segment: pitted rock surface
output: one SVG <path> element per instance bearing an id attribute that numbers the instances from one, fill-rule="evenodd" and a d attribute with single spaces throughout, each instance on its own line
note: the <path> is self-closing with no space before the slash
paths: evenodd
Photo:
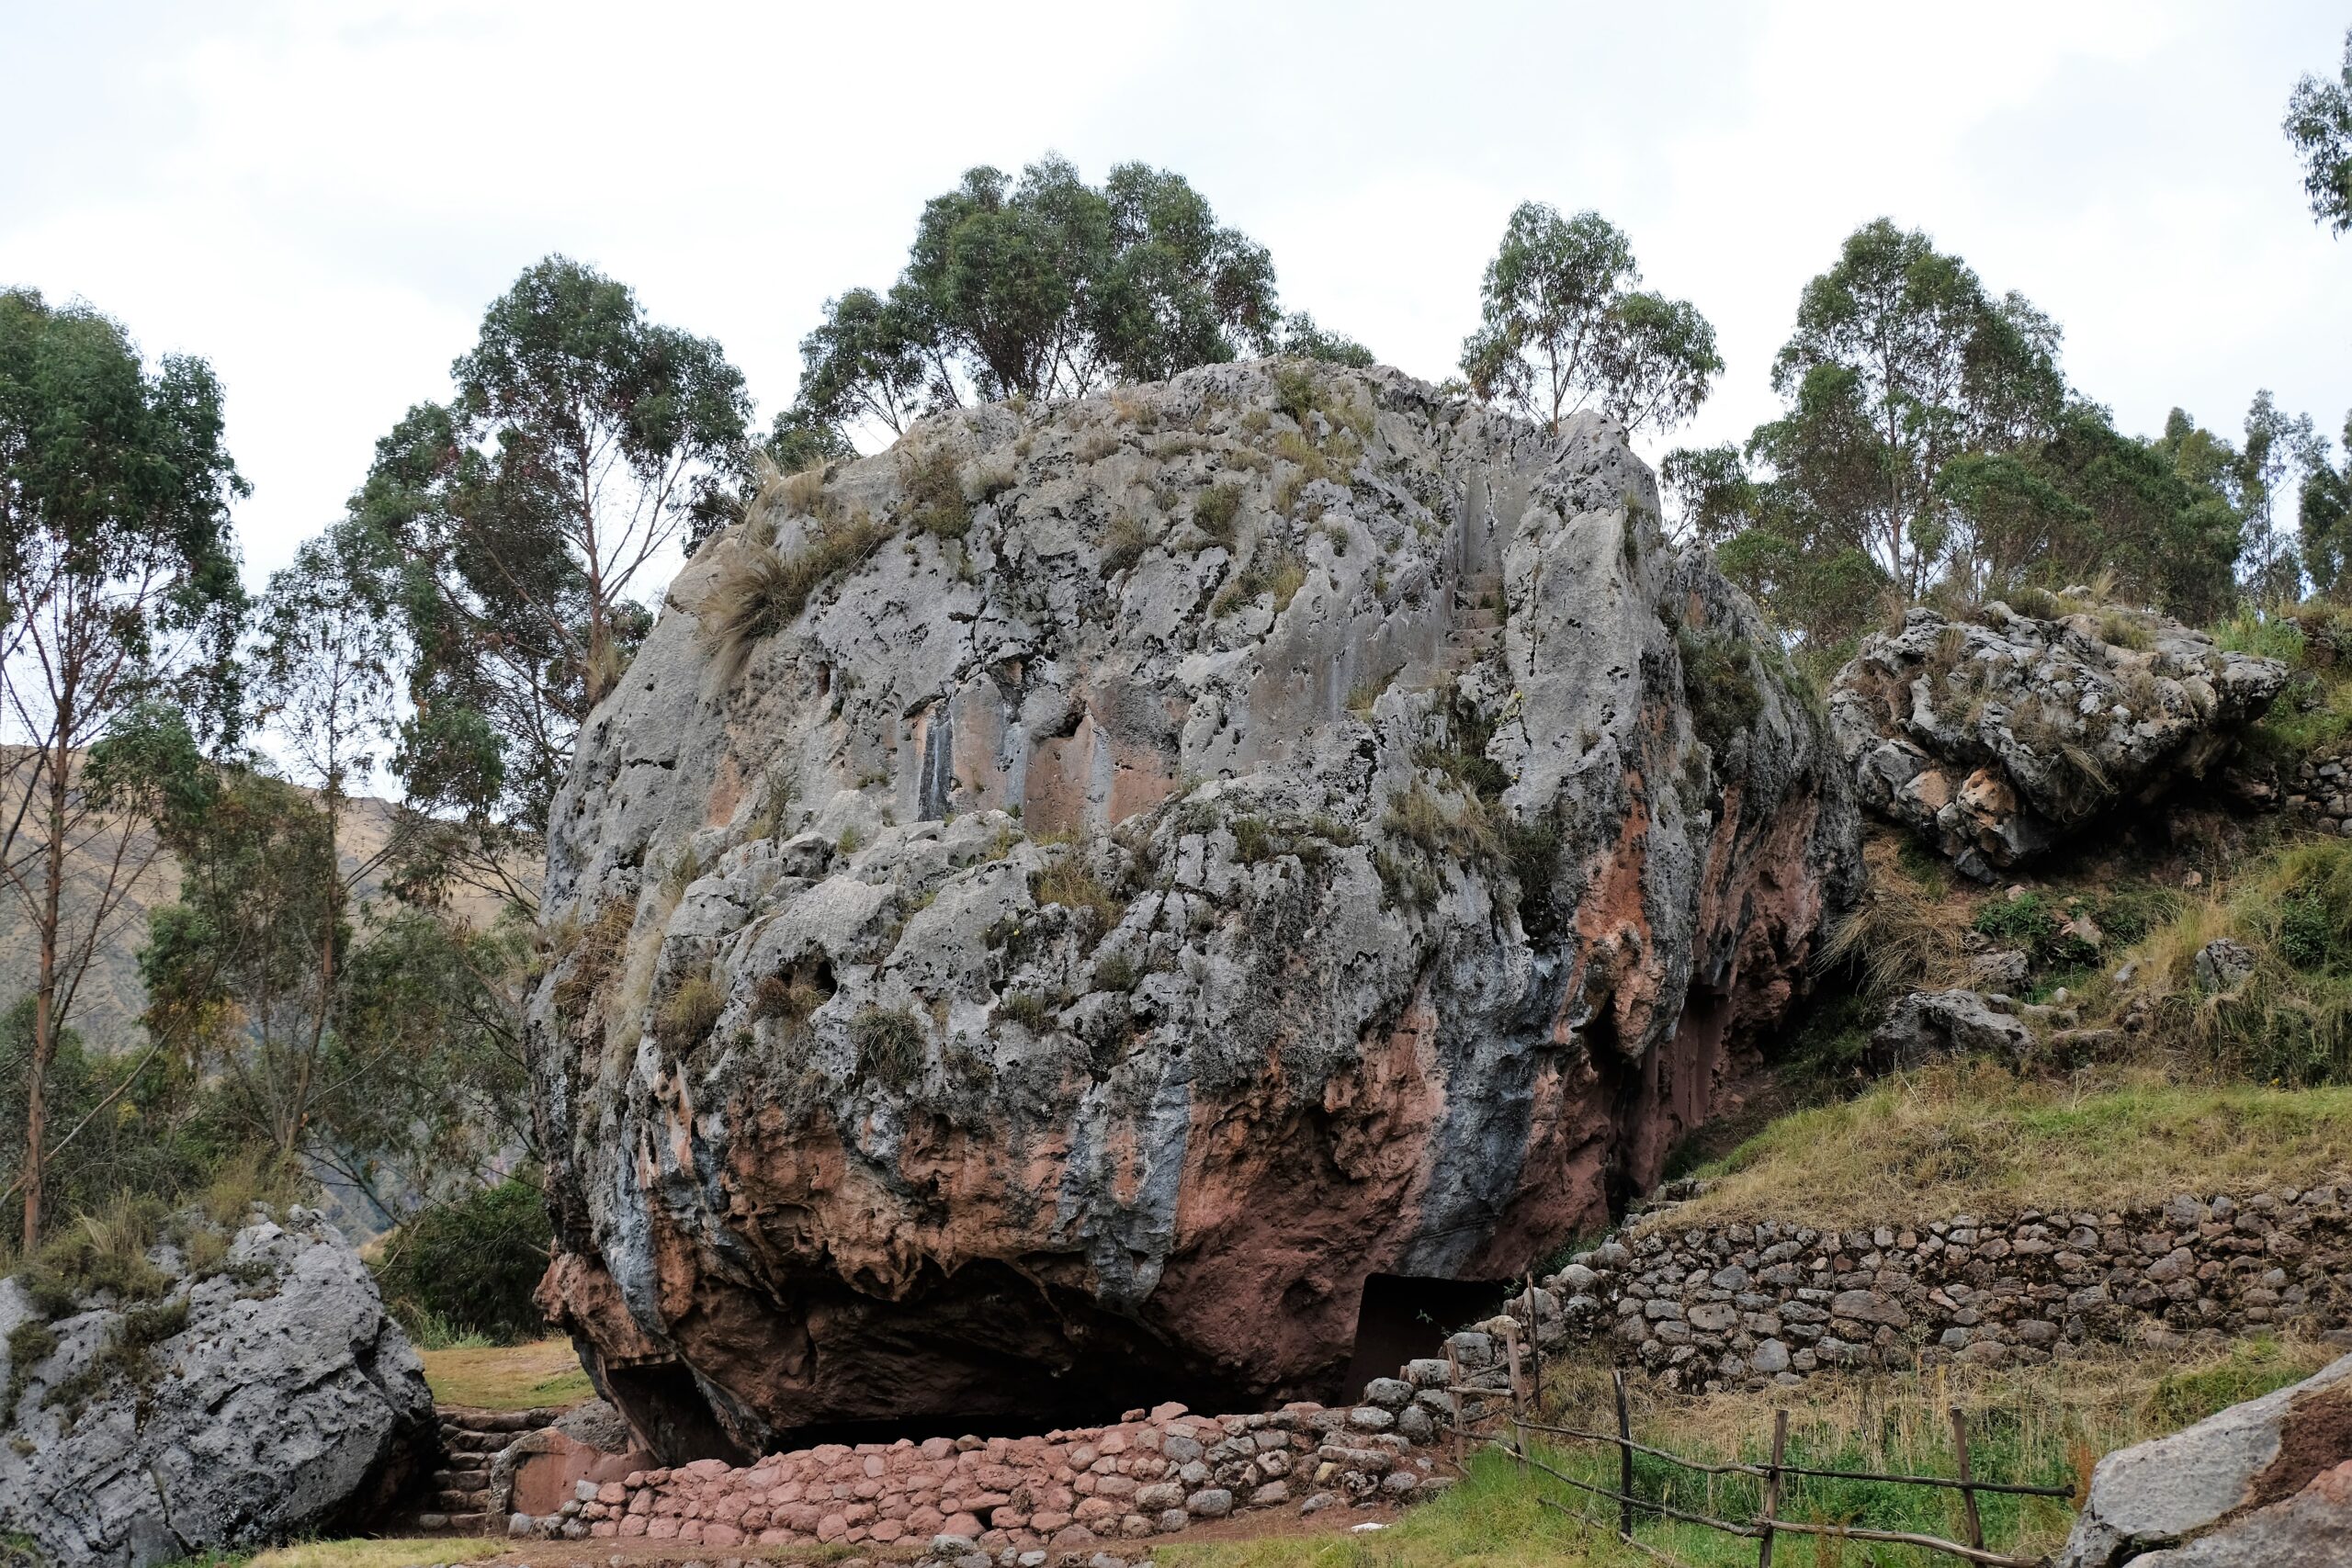
<path id="1" fill-rule="evenodd" d="M 1860 867 L 1848 776 L 1752 607 L 1701 558 L 1677 556 L 1657 532 L 1655 482 L 1612 424 L 1586 416 L 1552 436 L 1402 377 L 1261 362 L 1055 407 L 969 409 L 924 423 L 894 450 L 797 483 L 690 561 L 626 680 L 587 725 L 550 833 L 547 910 L 559 937 L 531 1015 L 530 1047 L 560 1235 L 542 1298 L 582 1343 L 599 1384 L 664 1458 L 742 1457 L 835 1422 L 939 1415 L 1093 1413 L 1173 1396 L 1210 1409 L 1337 1386 L 1367 1277 L 1506 1278 L 1653 1181 L 1676 1138 L 1711 1114 L 1724 1075 L 1801 992 L 1826 920 L 1852 900 Z M 744 644 L 719 626 L 720 587 L 860 527 L 883 536 L 767 636 Z"/>
<path id="2" fill-rule="evenodd" d="M 2352 1357 L 2346 1357 L 2301 1382 L 2226 1409 L 2180 1432 L 2109 1454 L 2096 1466 L 2084 1508 L 2057 1562 L 2059 1568 L 2334 1568 L 2352 1563 Z"/>
<path id="3" fill-rule="evenodd" d="M 2130 804 L 2154 801 L 2183 782 L 2201 779 L 2237 751 L 2242 731 L 2263 715 L 2286 682 L 2287 669 L 2277 660 L 2222 650 L 2208 636 L 2159 616 L 2120 612 L 2039 620 L 1996 602 L 1967 621 L 1922 606 L 1909 611 L 1900 632 L 1868 637 L 1833 682 L 1829 709 L 1838 748 L 1853 769 L 1862 805 L 1918 832 L 1967 874 L 1981 878 L 2052 849 L 2063 836 Z"/>
<path id="4" fill-rule="evenodd" d="M 214 1550 L 247 1548 L 302 1532 L 369 1524 L 421 1468 L 430 1444 L 433 1407 L 417 1356 L 383 1306 L 367 1266 L 319 1213 L 295 1208 L 284 1223 L 255 1222 L 235 1235 L 220 1271 L 191 1280 L 169 1247 L 152 1256 L 179 1279 L 158 1301 L 127 1307 L 96 1302 L 47 1324 L 17 1278 L 0 1280 L 0 1386 L 14 1395 L 0 1449 L 0 1530 L 28 1535 L 53 1562 L 140 1568 Z"/>

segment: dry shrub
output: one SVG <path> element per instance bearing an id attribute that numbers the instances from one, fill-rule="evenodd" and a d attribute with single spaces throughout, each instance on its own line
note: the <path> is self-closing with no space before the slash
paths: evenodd
<path id="1" fill-rule="evenodd" d="M 658 1010 L 653 1026 L 656 1038 L 665 1049 L 676 1054 L 692 1050 L 707 1038 L 724 1009 L 725 998 L 722 989 L 706 975 L 695 974 L 684 980 Z"/>
<path id="2" fill-rule="evenodd" d="M 926 1035 L 922 1021 L 909 1009 L 890 1010 L 871 1006 L 860 1010 L 851 1023 L 850 1035 L 857 1055 L 857 1070 L 860 1081 L 904 1090 L 922 1074 L 925 1057 Z"/>
<path id="3" fill-rule="evenodd" d="M 960 539 L 968 532 L 972 517 L 956 454 L 944 444 L 933 444 L 916 451 L 901 450 L 898 459 L 901 481 L 909 496 L 911 518 L 921 529 L 944 539 Z"/>
<path id="4" fill-rule="evenodd" d="M 1038 905 L 1058 905 L 1091 916 L 1093 935 L 1098 938 L 1115 928 L 1125 916 L 1126 905 L 1075 854 L 1064 854 L 1037 877 L 1032 895 Z"/>
<path id="5" fill-rule="evenodd" d="M 1866 835 L 1863 851 L 1870 879 L 1860 903 L 1834 922 L 1818 958 L 1819 967 L 1860 966 L 1869 991 L 1886 997 L 1915 989 L 1935 989 L 1959 984 L 1966 974 L 1966 955 L 1960 940 L 1968 920 L 1940 893 L 1925 888 L 1903 864 L 1901 841 L 1891 834 Z"/>
<path id="6" fill-rule="evenodd" d="M 745 540 L 719 565 L 713 585 L 696 612 L 705 633 L 725 660 L 741 660 L 755 643 L 777 633 L 797 616 L 816 590 L 831 577 L 863 561 L 889 534 L 862 509 L 848 520 L 815 522 L 799 547 L 788 552 L 753 538 Z"/>
<path id="7" fill-rule="evenodd" d="M 570 954 L 571 966 L 554 987 L 553 998 L 559 1013 L 570 1018 L 582 1017 L 594 1003 L 618 966 L 635 917 L 634 906 L 628 901 L 617 899 L 605 905 L 591 922 L 580 931 Z"/>
<path id="8" fill-rule="evenodd" d="M 1132 513 L 1122 512 L 1114 516 L 1104 530 L 1100 557 L 1102 570 L 1107 576 L 1129 570 L 1141 559 L 1151 541 L 1148 527 Z"/>
<path id="9" fill-rule="evenodd" d="M 1213 604 L 1213 613 L 1223 614 L 1248 604 L 1263 594 L 1271 594 L 1277 614 L 1286 609 L 1307 578 L 1308 567 L 1304 558 L 1294 548 L 1285 545 L 1277 547 L 1262 547 L 1254 551 L 1248 568 L 1229 581 Z"/>

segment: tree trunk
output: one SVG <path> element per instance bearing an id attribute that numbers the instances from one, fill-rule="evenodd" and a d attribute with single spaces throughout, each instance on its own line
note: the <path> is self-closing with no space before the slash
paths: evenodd
<path id="1" fill-rule="evenodd" d="M 55 1055 L 57 1028 L 58 943 L 61 920 L 70 749 L 62 741 L 70 732 L 71 709 L 62 705 L 58 719 L 59 742 L 51 756 L 49 818 L 41 902 L 38 916 L 40 955 L 34 1016 L 34 1038 L 28 1073 L 21 1248 L 28 1255 L 37 1247 L 40 1235 L 44 1183 L 47 1073 Z"/>

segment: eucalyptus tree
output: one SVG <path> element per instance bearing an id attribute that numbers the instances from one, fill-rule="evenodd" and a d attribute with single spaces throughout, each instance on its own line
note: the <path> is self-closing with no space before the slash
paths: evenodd
<path id="1" fill-rule="evenodd" d="M 1216 220 L 1212 205 L 1180 175 L 1135 162 L 1114 166 L 1101 187 L 1087 185 L 1069 160 L 1048 155 L 1012 178 L 995 167 L 977 167 L 923 208 L 901 275 L 888 288 L 857 288 L 826 302 L 823 320 L 801 343 L 805 368 L 797 404 L 808 417 L 836 426 L 873 423 L 898 434 L 922 414 L 978 399 L 1081 397 L 1113 382 L 1163 378 L 1193 366 L 1275 350 L 1283 339 L 1271 257 L 1266 248 Z"/>
<path id="2" fill-rule="evenodd" d="M 36 950 L 21 1168 L 22 1240 L 29 1248 L 41 1232 L 48 1126 L 45 1077 L 92 961 L 120 931 L 130 896 L 157 852 L 149 822 L 193 754 L 197 735 L 217 736 L 232 724 L 234 646 L 244 605 L 230 519 L 231 503 L 246 491 L 222 440 L 221 388 L 203 360 L 170 355 L 151 370 L 120 325 L 84 306 L 52 306 L 30 290 L 0 291 L 0 879 L 19 904 Z"/>
<path id="3" fill-rule="evenodd" d="M 541 830 L 582 718 L 614 685 L 651 621 L 641 599 L 662 552 L 706 532 L 731 512 L 744 468 L 749 402 L 742 378 L 715 342 L 649 321 L 630 288 L 577 262 L 554 255 L 530 267 L 486 311 L 476 345 L 453 365 L 454 399 L 414 406 L 382 440 L 352 515 L 374 536 L 414 655 L 406 677 L 413 715 L 394 760 L 411 803 L 491 827 Z"/>
<path id="4" fill-rule="evenodd" d="M 1556 430 L 1566 416 L 1588 406 L 1602 409 L 1633 431 L 1671 428 L 1694 415 L 1724 367 L 1712 326 L 1691 303 L 1636 289 L 1640 276 L 1629 239 L 1598 213 L 1586 210 L 1567 219 L 1547 205 L 1529 201 L 1511 213 L 1499 249 L 1483 274 L 1481 326 L 1464 342 L 1461 367 L 1474 392 Z"/>
<path id="5" fill-rule="evenodd" d="M 2315 220 L 2339 235 L 2352 230 L 2352 28 L 2347 28 L 2343 62 L 2335 82 L 2306 73 L 2291 92 L 2282 128 L 2303 164 L 2305 191 Z"/>

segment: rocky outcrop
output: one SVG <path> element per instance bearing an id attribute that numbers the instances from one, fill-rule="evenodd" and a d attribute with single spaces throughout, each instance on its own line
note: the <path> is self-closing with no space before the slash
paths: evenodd
<path id="1" fill-rule="evenodd" d="M 2227 1409 L 2178 1433 L 2111 1453 L 2097 1465 L 2083 1510 L 2057 1562 L 2059 1568 L 2337 1568 L 2352 1563 L 2352 1357 L 2346 1357 L 2301 1382 Z"/>
<path id="2" fill-rule="evenodd" d="M 1996 601 L 1966 621 L 1924 607 L 1909 610 L 1901 631 L 1871 635 L 1835 679 L 1830 698 L 1832 729 L 1866 807 L 1918 832 L 1968 874 L 1981 878 L 2053 849 L 2064 834 L 2204 776 L 2236 752 L 2243 729 L 2261 716 L 2286 682 L 2287 668 L 2276 660 L 2221 650 L 2206 635 L 2157 616 L 2111 610 L 2038 619 Z"/>
<path id="3" fill-rule="evenodd" d="M 1701 558 L 1677 556 L 1659 536 L 1654 482 L 1613 425 L 1586 416 L 1548 435 L 1390 372 L 1233 364 L 1066 406 L 973 408 L 922 423 L 889 453 L 784 483 L 689 563 L 627 678 L 586 726 L 551 828 L 547 908 L 557 937 L 529 1027 L 559 1236 L 542 1299 L 576 1337 L 600 1385 L 664 1459 L 746 1455 L 838 1422 L 1022 1412 L 1075 1421 L 1170 1398 L 1223 1409 L 1337 1387 L 1369 1278 L 1505 1278 L 1641 1190 L 1802 987 L 1826 919 L 1851 899 L 1860 874 L 1857 818 L 1825 730 L 1750 605 Z"/>
<path id="4" fill-rule="evenodd" d="M 220 1248 L 199 1240 L 153 1250 L 136 1302 L 109 1290 L 69 1303 L 17 1277 L 0 1281 L 0 1340 L 6 1343 L 6 1442 L 0 1442 L 0 1530 L 21 1533 L 55 1562 L 132 1568 L 371 1519 L 418 1471 L 430 1445 L 432 1406 L 417 1356 L 382 1305 L 368 1269 L 316 1213 L 296 1208 L 280 1224 L 257 1219 Z"/>

